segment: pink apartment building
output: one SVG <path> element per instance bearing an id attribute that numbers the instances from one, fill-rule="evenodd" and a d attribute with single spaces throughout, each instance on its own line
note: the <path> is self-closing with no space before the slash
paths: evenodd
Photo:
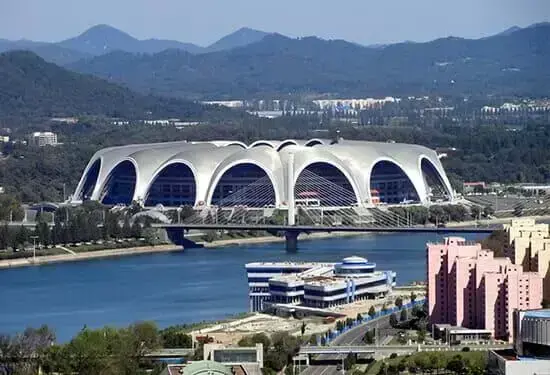
<path id="1" fill-rule="evenodd" d="M 523 272 L 521 265 L 513 265 L 509 258 L 494 258 L 492 251 L 482 249 L 480 244 L 467 242 L 463 237 L 448 237 L 441 243 L 427 245 L 428 304 L 430 324 L 449 324 L 474 329 L 486 329 L 492 331 L 494 338 L 512 341 L 513 335 L 513 313 L 515 309 L 523 310 L 540 308 L 542 300 L 542 277 L 533 272 Z"/>

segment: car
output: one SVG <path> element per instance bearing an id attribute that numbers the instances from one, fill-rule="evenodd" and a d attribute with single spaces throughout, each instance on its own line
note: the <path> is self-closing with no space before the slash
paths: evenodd
<path id="1" fill-rule="evenodd" d="M 340 364 L 337 364 L 336 369 L 338 371 L 342 371 L 342 364 L 338 363 Z"/>

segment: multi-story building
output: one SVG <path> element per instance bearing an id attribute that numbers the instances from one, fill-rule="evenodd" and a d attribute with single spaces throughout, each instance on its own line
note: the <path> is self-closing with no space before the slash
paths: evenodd
<path id="1" fill-rule="evenodd" d="M 42 147 L 48 145 L 56 145 L 57 143 L 57 134 L 56 134 L 52 132 L 33 132 L 29 138 L 29 144 L 32 145 Z"/>
<path id="2" fill-rule="evenodd" d="M 507 256 L 511 259 L 513 263 L 521 266 L 524 272 L 537 272 L 543 279 L 543 299 L 550 301 L 550 233 L 548 224 L 538 224 L 532 219 L 522 219 L 513 219 L 511 224 L 504 226 L 508 236 L 509 242 L 508 247 L 505 251 Z"/>
<path id="3" fill-rule="evenodd" d="M 395 284 L 396 273 L 389 271 L 377 271 L 375 263 L 369 262 L 363 257 L 352 256 L 344 259 L 338 263 L 297 263 L 291 262 L 269 263 L 251 263 L 246 265 L 249 285 L 250 311 L 257 311 L 265 309 L 268 304 L 279 304 L 321 308 L 328 308 L 364 299 L 373 299 L 384 296 L 390 292 Z"/>
<path id="4" fill-rule="evenodd" d="M 507 349 L 490 351 L 488 358 L 488 375 L 525 375 L 529 374 L 546 375 L 550 374 L 550 309 L 539 309 L 535 310 L 522 311 L 518 310 L 514 312 L 514 325 L 516 334 L 514 338 L 514 350 Z"/>
<path id="5" fill-rule="evenodd" d="M 427 245 L 427 253 L 428 300 L 430 321 L 433 324 L 448 324 L 475 329 L 485 329 L 492 332 L 493 337 L 510 341 L 513 336 L 513 310 L 518 309 L 531 309 L 540 308 L 542 299 L 542 277 L 536 272 L 524 272 L 520 266 L 513 264 L 509 258 L 495 258 L 492 251 L 483 250 L 480 244 L 467 242 L 463 237 L 449 237 L 442 243 Z"/>

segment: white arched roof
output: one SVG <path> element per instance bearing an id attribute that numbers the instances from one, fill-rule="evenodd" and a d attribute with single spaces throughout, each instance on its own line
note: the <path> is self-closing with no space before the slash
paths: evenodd
<path id="1" fill-rule="evenodd" d="M 217 182 L 226 171 L 233 166 L 244 163 L 252 163 L 262 168 L 273 182 L 278 205 L 288 200 L 289 183 L 288 179 L 289 155 L 294 154 L 293 176 L 296 180 L 302 170 L 313 163 L 320 162 L 327 163 L 339 169 L 350 182 L 360 203 L 370 202 L 370 179 L 372 171 L 377 162 L 384 160 L 395 164 L 408 176 L 417 192 L 421 201 L 426 203 L 428 191 L 422 171 L 422 160 L 428 161 L 439 175 L 452 200 L 452 189 L 436 151 L 418 145 L 391 143 L 342 140 L 332 145 L 329 140 L 318 139 L 302 140 L 287 139 L 282 141 L 262 140 L 254 142 L 247 148 L 244 143 L 233 141 L 185 142 L 187 141 L 122 146 L 103 149 L 95 153 L 86 167 L 73 197 L 73 202 L 78 202 L 87 175 L 95 161 L 100 161 L 100 168 L 91 199 L 97 200 L 109 175 L 118 164 L 127 159 L 136 167 L 137 180 L 133 200 L 143 200 L 156 176 L 167 166 L 174 163 L 186 164 L 193 172 L 196 182 L 197 202 L 207 202 L 211 198 Z"/>

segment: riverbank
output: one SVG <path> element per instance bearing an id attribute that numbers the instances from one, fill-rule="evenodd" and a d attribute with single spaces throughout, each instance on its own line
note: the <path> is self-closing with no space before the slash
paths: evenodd
<path id="1" fill-rule="evenodd" d="M 34 266 L 64 262 L 75 262 L 96 259 L 147 254 L 155 253 L 174 252 L 180 251 L 183 249 L 173 244 L 164 244 L 165 245 L 131 247 L 119 249 L 112 249 L 92 251 L 72 254 L 68 253 L 67 254 L 51 255 L 13 259 L 0 260 L 0 269 Z M 285 237 L 266 236 L 262 237 L 256 237 L 233 239 L 219 240 L 208 243 L 199 243 L 209 249 L 215 248 L 253 244 L 284 242 Z M 299 240 L 302 241 L 307 240 L 364 235 L 367 235 L 364 233 L 332 232 L 334 233 L 316 233 L 300 235 Z"/>

